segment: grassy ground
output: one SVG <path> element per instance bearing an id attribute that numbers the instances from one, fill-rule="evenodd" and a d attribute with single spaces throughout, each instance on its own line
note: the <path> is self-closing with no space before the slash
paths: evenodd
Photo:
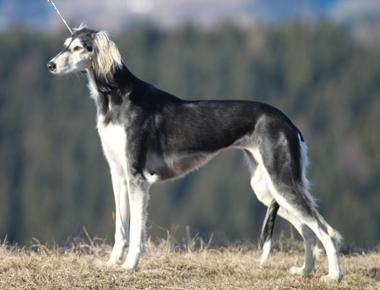
<path id="1" fill-rule="evenodd" d="M 292 266 L 302 264 L 303 254 L 300 250 L 274 250 L 266 267 L 262 268 L 256 264 L 255 259 L 259 256 L 259 252 L 252 246 L 238 247 L 234 246 L 218 249 L 202 249 L 194 251 L 190 247 L 180 250 L 176 250 L 165 241 L 158 245 L 148 244 L 148 255 L 142 258 L 138 270 L 134 272 L 128 272 L 119 267 L 110 268 L 104 265 L 110 252 L 110 246 L 92 243 L 76 243 L 67 248 L 49 247 L 38 244 L 23 248 L 8 246 L 4 244 L 0 246 L 0 289 L 21 288 L 33 289 L 50 288 L 88 288 L 113 289 L 117 288 L 140 289 L 156 289 L 160 288 L 169 289 L 380 289 L 380 251 L 376 251 L 365 254 L 358 254 L 348 255 L 341 258 L 342 267 L 345 275 L 343 281 L 339 284 L 321 282 L 320 277 L 326 274 L 326 257 L 322 256 L 317 263 L 317 268 L 315 273 L 309 277 L 299 277 L 288 274 L 287 270 Z"/>

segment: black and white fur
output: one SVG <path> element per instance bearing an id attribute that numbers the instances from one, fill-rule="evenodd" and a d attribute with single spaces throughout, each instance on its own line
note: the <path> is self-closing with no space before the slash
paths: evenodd
<path id="1" fill-rule="evenodd" d="M 244 151 L 249 161 L 251 176 L 251 185 L 258 199 L 270 209 L 264 224 L 263 234 L 265 238 L 261 262 L 265 262 L 269 254 L 271 233 L 276 213 L 290 222 L 305 240 L 305 257 L 304 264 L 301 268 L 292 267 L 291 272 L 307 276 L 314 268 L 314 260 L 311 249 L 315 236 L 320 240 L 327 253 L 329 270 L 327 278 L 339 281 L 343 277 L 339 265 L 337 245 L 341 237 L 323 218 L 318 212 L 313 198 L 309 192 L 309 184 L 306 178 L 307 148 L 300 132 L 282 112 L 271 106 L 259 102 L 239 101 L 185 101 L 158 89 L 134 76 L 125 65 L 116 46 L 104 31 L 96 31 L 80 26 L 65 42 L 63 50 L 49 62 L 48 67 L 52 73 L 63 74 L 82 71 L 87 73 L 90 91 L 97 107 L 97 126 L 104 152 L 110 168 L 115 198 L 116 214 L 115 242 L 108 264 L 121 264 L 128 269 L 133 269 L 137 266 L 140 255 L 145 249 L 145 229 L 150 186 L 154 183 L 181 176 L 203 164 L 220 152 L 230 148 L 237 148 Z M 128 241 L 129 232 L 129 251 L 126 259 L 123 263 L 123 253 Z"/>

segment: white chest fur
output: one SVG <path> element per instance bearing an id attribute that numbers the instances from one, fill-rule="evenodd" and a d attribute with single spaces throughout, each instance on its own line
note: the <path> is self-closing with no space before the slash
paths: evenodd
<path id="1" fill-rule="evenodd" d="M 127 138 L 125 129 L 123 126 L 110 123 L 106 124 L 104 123 L 104 119 L 102 115 L 98 115 L 97 129 L 100 136 L 101 141 L 104 154 L 112 170 L 116 169 L 118 174 L 122 174 L 127 172 L 127 159 L 126 148 Z M 90 90 L 90 94 L 92 98 L 96 101 L 99 96 L 99 93 L 95 82 L 92 73 L 88 70 L 88 86 Z"/>
<path id="2" fill-rule="evenodd" d="M 110 123 L 105 125 L 102 120 L 99 120 L 98 125 L 98 130 L 100 137 L 104 153 L 111 167 L 116 166 L 124 171 L 126 170 L 127 165 L 126 144 L 127 138 L 125 130 L 123 126 Z"/>

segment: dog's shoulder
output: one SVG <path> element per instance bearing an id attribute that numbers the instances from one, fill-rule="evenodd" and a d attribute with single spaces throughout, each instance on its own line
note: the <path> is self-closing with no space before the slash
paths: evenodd
<path id="1" fill-rule="evenodd" d="M 148 113 L 156 113 L 163 112 L 163 110 L 180 105 L 185 101 L 167 92 L 157 88 L 150 84 L 145 82 L 141 82 L 138 86 L 135 87 L 129 98 L 133 107 L 139 108 Z"/>

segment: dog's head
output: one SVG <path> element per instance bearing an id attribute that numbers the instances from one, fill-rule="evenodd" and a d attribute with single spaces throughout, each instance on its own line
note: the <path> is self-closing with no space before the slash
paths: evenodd
<path id="1" fill-rule="evenodd" d="M 74 33 L 64 43 L 64 49 L 49 62 L 47 66 L 51 73 L 58 74 L 64 74 L 76 72 L 84 72 L 91 70 L 96 74 L 105 75 L 111 71 L 113 66 L 121 64 L 121 56 L 116 46 L 109 38 L 107 33 L 103 31 L 96 31 L 82 26 L 74 30 Z"/>

